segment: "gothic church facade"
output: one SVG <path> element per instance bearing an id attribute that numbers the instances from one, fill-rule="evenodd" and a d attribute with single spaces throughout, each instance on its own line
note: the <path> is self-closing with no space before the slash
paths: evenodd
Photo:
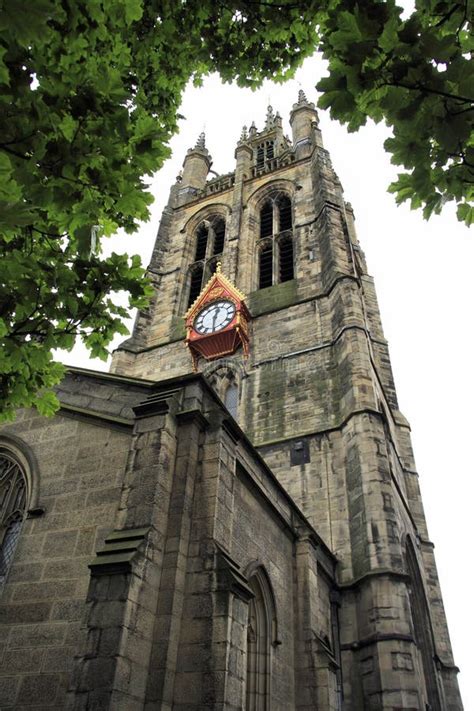
<path id="1" fill-rule="evenodd" d="M 0 620 L 2 624 L 1 709 L 34 708 L 263 711 L 410 710 L 458 711 L 462 709 L 433 553 L 425 521 L 407 423 L 399 408 L 374 288 L 355 232 L 353 215 L 323 144 L 315 108 L 301 92 L 290 116 L 292 140 L 284 135 L 281 118 L 269 108 L 264 129 L 245 128 L 235 150 L 235 171 L 208 179 L 212 163 L 203 135 L 188 153 L 163 215 L 148 272 L 156 290 L 150 307 L 138 315 L 132 336 L 115 351 L 110 374 L 71 368 L 59 391 L 62 407 L 53 422 L 26 411 L 0 433 L 0 492 L 3 497 Z M 204 294 L 220 275 L 243 296 L 248 314 L 248 355 L 241 346 L 193 359 L 185 343 Z M 219 331 L 216 309 L 202 335 L 210 344 Z M 192 318 L 186 334 L 184 315 Z"/>

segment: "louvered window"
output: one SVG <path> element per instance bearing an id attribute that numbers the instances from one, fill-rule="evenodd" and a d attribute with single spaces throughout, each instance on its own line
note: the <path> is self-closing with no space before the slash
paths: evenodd
<path id="1" fill-rule="evenodd" d="M 259 287 L 260 289 L 268 287 L 272 285 L 273 261 L 273 247 L 271 243 L 263 247 L 260 253 L 259 276 Z"/>
<path id="2" fill-rule="evenodd" d="M 195 234 L 195 241 L 194 262 L 190 267 L 190 272 L 188 278 L 188 289 L 187 308 L 189 308 L 199 295 L 205 284 L 211 275 L 215 273 L 220 255 L 224 252 L 225 238 L 225 220 L 219 216 L 214 216 L 199 225 Z"/>
<path id="3" fill-rule="evenodd" d="M 279 199 L 278 203 L 279 217 L 279 228 L 280 232 L 292 229 L 292 211 L 291 202 L 289 198 L 284 196 Z"/>
<path id="4" fill-rule="evenodd" d="M 279 241 L 279 282 L 285 282 L 294 278 L 293 242 L 291 238 L 286 238 Z"/>
<path id="5" fill-rule="evenodd" d="M 203 265 L 198 265 L 191 271 L 190 286 L 188 304 L 188 309 L 198 296 L 200 292 L 202 287 L 203 275 Z"/>
<path id="6" fill-rule="evenodd" d="M 208 239 L 208 229 L 204 226 L 202 226 L 198 229 L 196 243 L 196 248 L 195 261 L 203 260 L 206 256 L 207 243 Z"/>
<path id="7" fill-rule="evenodd" d="M 269 200 L 262 208 L 260 214 L 260 236 L 261 238 L 273 235 L 273 204 Z"/>
<path id="8" fill-rule="evenodd" d="M 215 222 L 213 227 L 214 231 L 214 236 L 213 255 L 218 255 L 222 253 L 224 248 L 225 230 L 225 224 L 223 220 L 219 220 Z"/>

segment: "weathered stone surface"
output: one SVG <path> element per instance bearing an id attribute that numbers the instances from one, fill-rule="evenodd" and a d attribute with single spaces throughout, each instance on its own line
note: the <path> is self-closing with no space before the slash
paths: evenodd
<path id="1" fill-rule="evenodd" d="M 315 108 L 301 95 L 291 114 L 293 146 L 283 136 L 280 119 L 269 112 L 266 132 L 251 131 L 237 146 L 235 172 L 206 181 L 211 159 L 202 141 L 186 156 L 182 178 L 172 188 L 149 267 L 156 293 L 149 308 L 139 313 L 133 334 L 114 354 L 111 375 L 71 369 L 58 391 L 63 410 L 51 421 L 27 410 L 0 432 L 0 447 L 13 442 L 30 462 L 36 514 L 25 521 L 0 606 L 0 707 L 7 709 L 238 711 L 259 697 L 271 711 L 410 710 L 462 710 L 431 544 L 428 539 L 407 422 L 400 414 L 374 287 L 355 233 L 353 216 L 322 143 Z M 245 293 L 252 316 L 249 359 L 240 353 L 208 362 L 200 359 L 196 376 L 184 340 L 183 316 L 188 308 L 191 273 L 195 270 L 197 230 L 204 225 L 210 229 L 203 264 L 203 284 L 218 257 L 224 273 Z M 274 230 L 267 238 L 273 249 L 272 285 L 259 290 L 260 210 L 270 200 Z M 284 237 L 293 239 L 293 278 L 283 282 L 279 255 Z M 291 199 L 292 227 L 280 235 L 280 196 Z M 230 385 L 238 386 L 237 426 L 223 406 Z M 226 230 L 222 255 L 215 255 L 215 217 L 225 220 Z"/>

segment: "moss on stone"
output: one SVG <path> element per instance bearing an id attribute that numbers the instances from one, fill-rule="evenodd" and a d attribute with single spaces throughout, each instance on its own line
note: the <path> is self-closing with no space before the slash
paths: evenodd
<path id="1" fill-rule="evenodd" d="M 255 291 L 249 294 L 248 299 L 248 305 L 251 312 L 254 317 L 265 313 L 274 311 L 285 308 L 294 304 L 298 303 L 297 280 L 290 280 L 290 281 Z"/>

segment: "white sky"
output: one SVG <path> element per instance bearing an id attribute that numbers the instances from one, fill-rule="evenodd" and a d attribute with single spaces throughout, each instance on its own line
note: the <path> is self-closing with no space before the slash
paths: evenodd
<path id="1" fill-rule="evenodd" d="M 471 413 L 474 396 L 472 364 L 474 340 L 472 325 L 472 270 L 474 262 L 474 238 L 472 232 L 457 222 L 454 210 L 448 206 L 442 215 L 425 222 L 419 211 L 411 212 L 408 206 L 396 207 L 393 197 L 385 189 L 398 171 L 391 165 L 382 145 L 388 134 L 386 127 L 371 125 L 352 135 L 320 111 L 323 139 L 343 186 L 346 198 L 354 207 L 359 240 L 367 258 L 369 271 L 375 278 L 385 334 L 388 340 L 401 410 L 411 423 L 414 447 L 430 535 L 436 546 L 436 557 L 456 662 L 463 672 L 460 679 L 465 709 L 474 708 L 474 685 L 469 676 L 474 625 L 466 603 L 474 582 L 470 543 L 470 522 L 474 517 Z M 267 83 L 257 92 L 222 84 L 217 76 L 210 77 L 201 88 L 188 87 L 180 112 L 187 118 L 181 122 L 180 134 L 171 141 L 173 155 L 153 181 L 152 187 L 156 200 L 152 208 L 152 219 L 135 236 L 112 238 L 109 246 L 115 250 L 141 254 L 145 265 L 149 261 L 161 212 L 188 148 L 195 144 L 198 134 L 205 128 L 207 146 L 214 160 L 212 168 L 221 174 L 234 170 L 234 150 L 243 125 L 255 121 L 258 129 L 262 130 L 268 102 L 282 115 L 286 132 L 291 136 L 288 118 L 299 89 L 303 87 L 309 100 L 317 102 L 315 86 L 325 67 L 319 59 L 313 58 L 305 62 L 295 80 L 282 85 Z M 68 364 L 104 370 L 108 366 L 99 360 L 88 360 L 81 346 L 63 357 Z"/>

